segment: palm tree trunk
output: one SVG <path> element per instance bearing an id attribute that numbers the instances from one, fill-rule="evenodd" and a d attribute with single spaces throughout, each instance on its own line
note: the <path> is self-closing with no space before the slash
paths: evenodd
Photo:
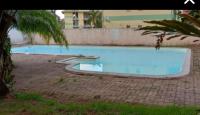
<path id="1" fill-rule="evenodd" d="M 4 96 L 9 93 L 9 89 L 6 85 L 8 82 L 9 84 L 12 79 L 11 73 L 12 71 L 13 66 L 12 63 L 10 52 L 11 45 L 10 44 L 10 40 L 9 38 L 5 36 L 6 37 L 1 38 L 0 41 L 0 97 Z"/>
<path id="2" fill-rule="evenodd" d="M 10 71 L 11 73 L 10 64 L 13 63 L 9 61 L 11 61 L 9 55 L 7 55 L 7 51 L 6 53 L 4 46 L 6 45 L 4 45 L 6 40 L 5 41 L 6 37 L 2 37 L 1 39 L 0 37 L 0 97 L 5 96 L 9 91 L 10 90 L 6 87 L 5 83 L 4 78 L 6 78 L 9 73 Z"/>
<path id="3" fill-rule="evenodd" d="M 2 13 L 4 12 L 0 12 L 0 93 L 0 97 L 2 97 L 8 94 L 9 93 L 9 89 L 6 85 L 7 79 L 5 79 L 11 77 L 11 74 L 13 66 L 12 64 L 10 52 L 11 44 L 10 45 L 10 40 L 7 35 L 8 30 L 10 27 L 12 23 L 11 17 L 10 16 L 5 14 L 1 14 Z"/>
<path id="4" fill-rule="evenodd" d="M 4 97 L 5 96 L 9 93 L 9 89 L 1 79 L 0 82 L 0 98 Z"/>

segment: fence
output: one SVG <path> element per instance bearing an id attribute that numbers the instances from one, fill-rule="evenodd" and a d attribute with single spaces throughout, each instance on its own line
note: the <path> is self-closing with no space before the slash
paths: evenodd
<path id="1" fill-rule="evenodd" d="M 63 30 L 66 37 L 69 43 L 69 44 L 78 45 L 144 45 L 151 46 L 156 44 L 157 37 L 150 35 L 145 35 L 143 36 L 140 34 L 144 31 L 136 31 L 133 29 L 108 29 L 102 28 L 104 29 L 67 29 Z M 164 39 L 163 45 L 172 46 L 176 45 L 181 46 L 185 45 L 198 44 L 198 42 L 194 43 L 193 41 L 199 39 L 194 37 L 193 37 L 187 38 L 183 40 L 180 40 L 180 38 L 174 38 L 171 40 L 166 40 Z M 33 36 L 35 38 L 33 43 L 36 44 L 45 44 L 45 43 L 38 34 Z M 52 40 L 50 43 L 51 44 L 55 44 Z"/>

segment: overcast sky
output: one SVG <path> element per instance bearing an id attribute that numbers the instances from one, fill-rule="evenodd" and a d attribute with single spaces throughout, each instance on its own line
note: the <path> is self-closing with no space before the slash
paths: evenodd
<path id="1" fill-rule="evenodd" d="M 64 18 L 64 14 L 61 12 L 64 10 L 56 10 L 56 14 L 62 19 Z"/>

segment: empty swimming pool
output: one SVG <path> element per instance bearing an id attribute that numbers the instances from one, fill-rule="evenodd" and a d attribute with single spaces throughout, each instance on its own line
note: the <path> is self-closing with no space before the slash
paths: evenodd
<path id="1" fill-rule="evenodd" d="M 106 73 L 133 75 L 141 76 L 158 77 L 172 77 L 184 75 L 189 73 L 190 65 L 190 59 L 191 51 L 186 48 L 162 48 L 156 51 L 154 47 L 126 47 L 104 46 L 69 46 L 67 50 L 64 46 L 52 45 L 29 45 L 31 46 L 16 47 L 12 49 L 12 53 L 38 54 L 64 55 L 77 55 L 92 56 L 96 56 L 101 57 L 96 59 L 77 59 L 73 61 L 79 62 L 72 66 L 71 69 L 83 71 L 87 72 Z"/>

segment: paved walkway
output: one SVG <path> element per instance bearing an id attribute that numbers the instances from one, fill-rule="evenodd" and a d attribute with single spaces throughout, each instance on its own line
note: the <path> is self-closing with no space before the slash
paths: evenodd
<path id="1" fill-rule="evenodd" d="M 16 89 L 18 90 L 35 91 L 43 93 L 54 98 L 57 98 L 62 101 L 89 101 L 97 99 L 110 101 L 125 102 L 135 103 L 152 104 L 165 105 L 169 104 L 186 105 L 200 105 L 200 47 L 192 47 L 192 53 L 193 58 L 191 72 L 189 75 L 175 79 L 170 79 L 166 80 L 162 79 L 134 78 L 120 78 L 108 76 L 79 75 L 67 72 L 64 70 L 65 65 L 61 64 L 56 64 L 55 60 L 66 58 L 70 56 L 58 56 L 36 55 L 13 54 L 12 58 L 16 67 L 14 71 L 16 82 Z"/>

